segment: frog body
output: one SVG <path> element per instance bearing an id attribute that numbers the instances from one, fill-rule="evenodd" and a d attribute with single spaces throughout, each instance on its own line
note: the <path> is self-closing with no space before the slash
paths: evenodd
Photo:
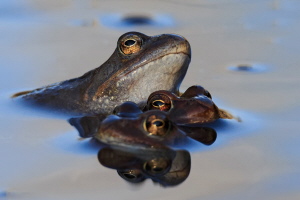
<path id="1" fill-rule="evenodd" d="M 13 97 L 22 99 L 23 102 L 38 106 L 43 108 L 52 109 L 65 113 L 71 113 L 75 115 L 83 115 L 100 114 L 107 115 L 111 113 L 115 107 L 126 101 L 132 101 L 143 107 L 146 103 L 147 97 L 153 92 L 157 90 L 166 90 L 178 93 L 179 87 L 186 73 L 191 57 L 190 45 L 186 39 L 178 35 L 170 34 L 164 34 L 156 36 L 148 36 L 144 34 L 136 32 L 129 32 L 121 35 L 117 43 L 117 47 L 109 59 L 99 67 L 86 73 L 80 77 L 53 84 L 33 90 L 16 93 Z"/>

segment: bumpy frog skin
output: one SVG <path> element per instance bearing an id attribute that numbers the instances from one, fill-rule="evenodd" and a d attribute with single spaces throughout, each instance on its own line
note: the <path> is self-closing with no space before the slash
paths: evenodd
<path id="1" fill-rule="evenodd" d="M 115 107 L 126 101 L 132 101 L 136 103 L 141 107 L 145 105 L 147 97 L 153 92 L 159 90 L 166 90 L 177 94 L 180 85 L 186 73 L 191 57 L 190 45 L 186 39 L 178 35 L 170 34 L 164 34 L 152 37 L 138 32 L 129 32 L 121 35 L 117 43 L 117 48 L 108 60 L 104 64 L 97 68 L 88 72 L 80 77 L 57 83 L 33 90 L 16 93 L 13 97 L 19 97 L 27 103 L 61 112 L 75 115 L 100 114 L 107 115 L 111 113 Z"/>
<path id="2" fill-rule="evenodd" d="M 173 93 L 169 91 L 157 91 L 151 94 L 148 99 L 146 110 L 159 110 L 168 112 L 171 121 L 177 124 L 191 124 L 200 123 L 200 124 L 212 122 L 219 118 L 230 119 L 234 118 L 231 114 L 217 107 L 212 100 L 211 94 L 201 86 L 197 85 L 190 87 L 180 96 Z"/>
<path id="3" fill-rule="evenodd" d="M 153 180 L 153 182 L 159 183 L 163 186 L 175 186 L 182 183 L 189 176 L 191 165 L 191 158 L 189 152 L 183 150 L 179 150 L 175 151 L 170 149 L 163 150 L 159 149 L 149 149 L 139 150 L 133 151 L 129 149 L 122 149 L 104 148 L 99 151 L 98 155 L 98 159 L 100 163 L 104 166 L 109 168 L 116 169 L 119 175 L 125 180 L 131 183 L 138 184 L 149 178 Z"/>

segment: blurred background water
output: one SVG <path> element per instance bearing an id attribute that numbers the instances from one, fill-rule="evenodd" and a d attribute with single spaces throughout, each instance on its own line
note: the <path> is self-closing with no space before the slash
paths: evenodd
<path id="1" fill-rule="evenodd" d="M 299 89 L 300 13 L 300 2 L 296 0 L 197 0 L 179 1 L 175 0 L 153 1 L 55 0 L 1 0 L 0 5 L 0 62 L 1 66 L 0 81 L 0 125 L 0 198 L 11 199 L 138 199 L 299 199 L 300 171 L 299 147 L 300 137 L 298 133 L 299 123 L 298 115 L 300 94 Z M 16 105 L 9 97 L 16 92 L 79 76 L 103 63 L 113 53 L 119 35 L 131 30 L 143 32 L 148 35 L 167 33 L 174 33 L 182 35 L 189 40 L 192 48 L 192 61 L 186 77 L 182 85 L 183 90 L 194 84 L 200 84 L 210 91 L 218 105 L 240 116 L 244 122 L 233 124 L 218 132 L 218 138 L 212 146 L 198 148 L 190 154 L 192 162 L 190 175 L 186 181 L 176 187 L 164 189 L 148 181 L 138 187 L 134 187 L 118 177 L 115 171 L 101 166 L 96 157 L 97 150 L 87 148 L 86 141 L 79 141 L 76 131 L 63 120 L 32 113 Z"/>

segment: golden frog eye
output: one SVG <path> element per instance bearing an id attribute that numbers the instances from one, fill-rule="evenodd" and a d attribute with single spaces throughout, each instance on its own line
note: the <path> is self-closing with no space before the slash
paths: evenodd
<path id="1" fill-rule="evenodd" d="M 149 111 L 150 110 L 154 110 L 169 111 L 171 109 L 171 105 L 172 101 L 171 101 L 170 97 L 167 96 L 162 94 L 156 94 L 158 95 L 154 95 L 148 102 Z"/>
<path id="2" fill-rule="evenodd" d="M 145 120 L 144 127 L 145 131 L 146 131 L 150 134 L 148 135 L 159 136 L 164 136 L 168 133 L 169 129 L 169 121 L 162 116 L 152 115 Z"/>
<path id="3" fill-rule="evenodd" d="M 152 106 L 156 108 L 159 108 L 165 105 L 165 102 L 162 100 L 155 100 L 152 102 Z"/>
<path id="4" fill-rule="evenodd" d="M 142 39 L 136 35 L 129 35 L 125 37 L 120 41 L 120 48 L 122 52 L 126 55 L 128 55 L 136 53 L 140 51 L 142 43 Z"/>
<path id="5" fill-rule="evenodd" d="M 148 174 L 153 175 L 162 175 L 168 172 L 171 166 L 170 167 L 171 162 L 167 159 L 161 158 L 155 158 L 151 160 L 144 163 L 143 168 Z"/>
<path id="6" fill-rule="evenodd" d="M 145 179 L 145 177 L 141 174 L 142 173 L 138 171 L 140 170 L 118 170 L 118 172 L 119 176 L 120 176 L 127 181 L 128 181 L 132 183 L 139 183 L 144 181 Z"/>

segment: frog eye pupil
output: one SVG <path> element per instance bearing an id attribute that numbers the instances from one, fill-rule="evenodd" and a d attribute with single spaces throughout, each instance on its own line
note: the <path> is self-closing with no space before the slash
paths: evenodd
<path id="1" fill-rule="evenodd" d="M 137 42 L 134 40 L 128 39 L 130 40 L 127 40 L 124 44 L 127 46 L 131 46 L 135 44 Z"/>
<path id="2" fill-rule="evenodd" d="M 163 168 L 158 167 L 154 167 L 153 170 L 155 172 L 159 172 L 163 171 Z"/>
<path id="3" fill-rule="evenodd" d="M 122 174 L 127 178 L 130 179 L 135 179 L 137 177 L 135 175 L 127 173 Z"/>
<path id="4" fill-rule="evenodd" d="M 166 173 L 167 173 L 170 168 L 170 164 L 168 160 L 164 158 L 156 158 L 154 159 L 147 161 L 149 162 L 144 163 L 143 169 L 148 173 L 150 173 L 152 175 L 162 175 Z"/>
<path id="5" fill-rule="evenodd" d="M 161 100 L 157 100 L 155 101 L 151 104 L 155 107 L 160 107 L 166 104 Z"/>
<path id="6" fill-rule="evenodd" d="M 161 121 L 157 121 L 159 120 L 155 121 L 151 124 L 154 124 L 155 126 L 160 127 L 164 125 L 165 124 Z"/>

